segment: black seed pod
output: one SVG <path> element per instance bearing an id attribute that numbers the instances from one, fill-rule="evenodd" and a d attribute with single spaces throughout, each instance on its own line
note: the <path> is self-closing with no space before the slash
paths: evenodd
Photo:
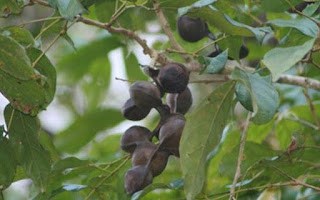
<path id="1" fill-rule="evenodd" d="M 177 63 L 171 63 L 162 67 L 159 72 L 158 79 L 159 83 L 161 86 L 164 92 L 171 93 L 180 93 L 185 90 L 189 80 L 189 73 L 184 65 Z"/>
<path id="2" fill-rule="evenodd" d="M 134 152 L 132 156 L 132 164 L 133 166 L 142 165 L 146 165 L 151 158 L 153 158 L 152 159 L 149 165 L 149 169 L 150 169 L 153 176 L 153 177 L 157 176 L 161 174 L 165 168 L 168 160 L 169 154 L 168 152 L 161 150 L 162 149 L 157 150 L 157 145 L 154 144 L 150 142 L 151 143 L 144 143 L 140 145 L 138 145 Z"/>
<path id="3" fill-rule="evenodd" d="M 178 32 L 182 39 L 189 42 L 196 42 L 207 36 L 209 32 L 207 24 L 199 18 L 194 18 L 187 16 L 180 16 L 177 22 L 177 24 Z"/>
<path id="4" fill-rule="evenodd" d="M 132 194 L 140 190 L 141 190 L 152 183 L 153 176 L 152 175 L 150 170 L 144 165 L 138 165 L 140 166 L 136 166 L 128 170 L 125 176 L 125 187 L 127 194 Z"/>
<path id="5" fill-rule="evenodd" d="M 166 101 L 167 103 L 170 107 L 172 112 L 174 112 L 173 108 L 177 109 L 174 111 L 182 114 L 184 114 L 183 115 L 187 113 L 191 106 L 193 101 L 192 95 L 190 90 L 187 86 L 183 92 L 181 92 L 176 98 L 176 94 L 168 94 L 166 98 Z"/>
<path id="6" fill-rule="evenodd" d="M 121 147 L 121 149 L 129 153 L 133 153 L 137 145 L 138 145 L 141 143 L 149 142 L 151 139 L 151 135 L 152 135 L 149 129 L 146 128 L 141 126 L 133 126 L 128 129 L 125 132 L 122 136 L 120 143 Z"/>
<path id="7" fill-rule="evenodd" d="M 125 103 L 122 108 L 121 110 L 122 114 L 126 119 L 134 121 L 138 121 L 144 119 L 149 113 L 151 109 L 149 108 L 141 108 L 137 106 L 131 98 L 129 98 Z"/>
<path id="8" fill-rule="evenodd" d="M 165 149 L 175 156 L 179 157 L 180 156 L 179 151 L 179 146 L 180 140 L 185 124 L 185 119 L 183 115 L 176 113 L 178 114 L 173 114 L 168 118 L 166 120 L 160 129 L 159 135 L 160 145 Z"/>
<path id="9" fill-rule="evenodd" d="M 152 84 L 154 83 L 139 81 L 141 82 L 136 82 L 130 87 L 130 91 L 129 89 L 131 99 L 134 101 L 135 105 L 143 109 L 150 109 L 158 106 L 162 104 L 161 98 L 160 96 L 160 92 L 156 85 Z"/>

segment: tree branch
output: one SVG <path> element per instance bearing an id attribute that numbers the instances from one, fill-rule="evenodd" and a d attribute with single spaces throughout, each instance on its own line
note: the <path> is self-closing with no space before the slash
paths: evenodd
<path id="1" fill-rule="evenodd" d="M 230 190 L 230 195 L 229 200 L 230 200 L 234 199 L 235 190 L 237 181 L 238 179 L 241 175 L 241 167 L 243 156 L 246 139 L 248 127 L 250 122 L 249 121 L 251 116 L 251 112 L 249 112 L 246 119 L 242 133 L 241 139 L 240 141 L 240 145 L 238 157 L 237 165 L 235 174 L 232 186 Z"/>

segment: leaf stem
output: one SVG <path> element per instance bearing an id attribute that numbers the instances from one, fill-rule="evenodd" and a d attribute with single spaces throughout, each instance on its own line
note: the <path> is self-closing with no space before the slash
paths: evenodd
<path id="1" fill-rule="evenodd" d="M 200 51 L 212 45 L 213 44 L 217 43 L 217 42 L 222 40 L 230 36 L 228 35 L 223 35 L 223 37 L 217 39 L 211 42 L 204 46 L 192 53 L 193 55 L 197 55 Z"/>
<path id="2" fill-rule="evenodd" d="M 35 37 L 35 40 L 37 40 L 42 34 L 53 26 L 59 21 L 63 18 L 59 18 L 57 19 L 51 23 L 46 27 L 41 30 L 39 34 Z"/>
<path id="3" fill-rule="evenodd" d="M 39 22 L 47 21 L 57 19 L 62 19 L 62 17 L 50 17 L 46 18 L 43 18 L 30 21 L 21 23 L 22 24 L 18 24 L 17 26 L 21 26 L 21 27 L 26 25 L 29 24 Z"/>

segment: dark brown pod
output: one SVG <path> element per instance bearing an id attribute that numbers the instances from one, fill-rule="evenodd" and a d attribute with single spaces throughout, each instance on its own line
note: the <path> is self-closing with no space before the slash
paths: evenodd
<path id="1" fill-rule="evenodd" d="M 131 194 L 130 195 L 140 190 L 141 190 L 152 183 L 153 176 L 152 176 L 151 172 L 148 168 L 147 166 L 143 165 L 138 165 L 140 166 L 136 166 L 128 170 L 125 176 L 125 187 L 127 194 Z"/>
<path id="2" fill-rule="evenodd" d="M 193 101 L 192 95 L 190 90 L 187 86 L 184 91 L 177 95 L 178 94 L 168 94 L 166 98 L 166 101 L 167 103 L 170 107 L 172 112 L 176 112 L 183 114 L 183 115 L 187 113 L 191 106 Z M 174 110 L 175 108 L 175 111 Z"/>
<path id="3" fill-rule="evenodd" d="M 122 136 L 121 138 L 120 145 L 122 150 L 127 152 L 129 153 L 133 153 L 137 145 L 138 145 L 141 143 L 149 142 L 151 139 L 152 134 L 151 134 L 150 130 L 144 127 L 140 126 L 133 126 L 128 129 L 125 132 Z"/>
<path id="4" fill-rule="evenodd" d="M 158 106 L 162 104 L 161 98 L 160 96 L 160 92 L 157 86 L 152 83 L 148 82 L 140 81 L 135 83 L 130 87 L 130 91 L 129 89 L 131 99 L 134 101 L 135 105 L 143 109 L 150 109 Z"/>
<path id="5" fill-rule="evenodd" d="M 157 145 L 154 144 L 150 142 L 151 143 L 144 143 L 138 146 L 137 147 L 133 153 L 132 158 L 132 164 L 133 166 L 142 165 L 147 165 L 147 164 L 151 158 L 153 158 L 152 159 L 149 165 L 149 169 L 150 169 L 153 176 L 154 177 L 160 175 L 166 167 L 169 155 L 169 153 L 160 149 L 157 149 Z"/>
<path id="6" fill-rule="evenodd" d="M 151 109 L 149 108 L 141 108 L 137 106 L 131 98 L 129 98 L 125 103 L 122 108 L 121 110 L 122 114 L 126 119 L 134 121 L 138 121 L 144 119 L 149 113 Z"/>
<path id="7" fill-rule="evenodd" d="M 159 134 L 160 145 L 165 149 L 175 156 L 178 157 L 180 156 L 179 151 L 179 146 L 180 140 L 185 124 L 185 120 L 184 116 L 178 113 L 174 114 L 170 114 L 172 115 L 168 118 L 166 120 L 160 129 Z"/>
<path id="8" fill-rule="evenodd" d="M 183 40 L 190 42 L 196 42 L 207 36 L 209 32 L 207 24 L 199 18 L 194 18 L 187 16 L 181 16 L 178 18 L 177 25 L 178 33 Z"/>
<path id="9" fill-rule="evenodd" d="M 177 63 L 171 63 L 162 67 L 159 72 L 158 79 L 159 83 L 161 86 L 164 92 L 171 93 L 180 93 L 185 90 L 189 80 L 189 73 L 184 65 Z"/>

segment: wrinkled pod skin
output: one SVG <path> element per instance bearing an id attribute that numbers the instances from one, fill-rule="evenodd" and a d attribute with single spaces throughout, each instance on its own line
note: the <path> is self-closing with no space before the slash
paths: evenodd
<path id="1" fill-rule="evenodd" d="M 189 73 L 184 65 L 177 63 L 171 63 L 167 64 L 161 68 L 160 69 L 158 76 L 158 81 L 163 91 L 169 93 L 180 93 L 185 90 L 189 80 Z"/>
<path id="2" fill-rule="evenodd" d="M 196 42 L 207 36 L 211 37 L 207 24 L 199 18 L 194 18 L 187 16 L 184 15 L 179 17 L 177 22 L 177 26 L 178 32 L 181 38 L 186 41 L 191 42 Z"/>
<path id="3" fill-rule="evenodd" d="M 169 153 L 160 149 L 157 149 L 157 145 L 154 144 L 150 142 L 148 143 L 142 143 L 142 144 L 137 146 L 137 147 L 133 153 L 132 158 L 132 164 L 133 166 L 142 165 L 147 165 L 150 159 L 152 159 L 149 164 L 149 168 L 153 176 L 154 177 L 160 175 L 166 167 L 169 155 Z"/>
<path id="4" fill-rule="evenodd" d="M 166 119 L 166 120 L 161 127 L 159 133 L 159 138 L 160 144 L 163 149 L 165 149 L 175 156 L 178 157 L 180 156 L 179 152 L 179 148 L 180 140 L 185 124 L 186 120 L 182 114 L 177 113 L 175 114 L 171 114 L 171 116 Z"/>
<path id="5" fill-rule="evenodd" d="M 151 109 L 149 108 L 141 108 L 137 106 L 131 98 L 129 98 L 122 107 L 121 111 L 123 116 L 124 117 L 129 120 L 136 121 L 138 121 L 144 119 L 149 113 Z"/>
<path id="6" fill-rule="evenodd" d="M 177 113 L 186 114 L 192 105 L 193 100 L 191 92 L 189 88 L 187 86 L 184 91 L 179 94 L 167 94 L 166 99 L 166 101 L 170 108 L 172 113 L 177 112 Z"/>
<path id="7" fill-rule="evenodd" d="M 131 99 L 133 100 L 134 104 L 142 109 L 150 109 L 158 106 L 162 104 L 160 92 L 157 86 L 150 82 L 149 82 L 140 81 L 136 82 L 131 86 L 129 90 Z"/>
<path id="8" fill-rule="evenodd" d="M 137 165 L 139 166 L 135 166 L 127 171 L 125 177 L 125 187 L 127 194 L 131 195 L 132 194 L 140 190 L 141 190 L 152 183 L 153 176 L 152 176 L 151 172 L 148 168 L 147 166 L 143 165 Z"/>
<path id="9" fill-rule="evenodd" d="M 137 146 L 138 145 L 142 143 L 145 143 L 150 142 L 152 135 L 149 129 L 146 128 L 141 126 L 133 126 L 128 129 L 125 132 L 122 136 L 120 142 L 121 149 L 129 153 L 133 153 Z"/>

